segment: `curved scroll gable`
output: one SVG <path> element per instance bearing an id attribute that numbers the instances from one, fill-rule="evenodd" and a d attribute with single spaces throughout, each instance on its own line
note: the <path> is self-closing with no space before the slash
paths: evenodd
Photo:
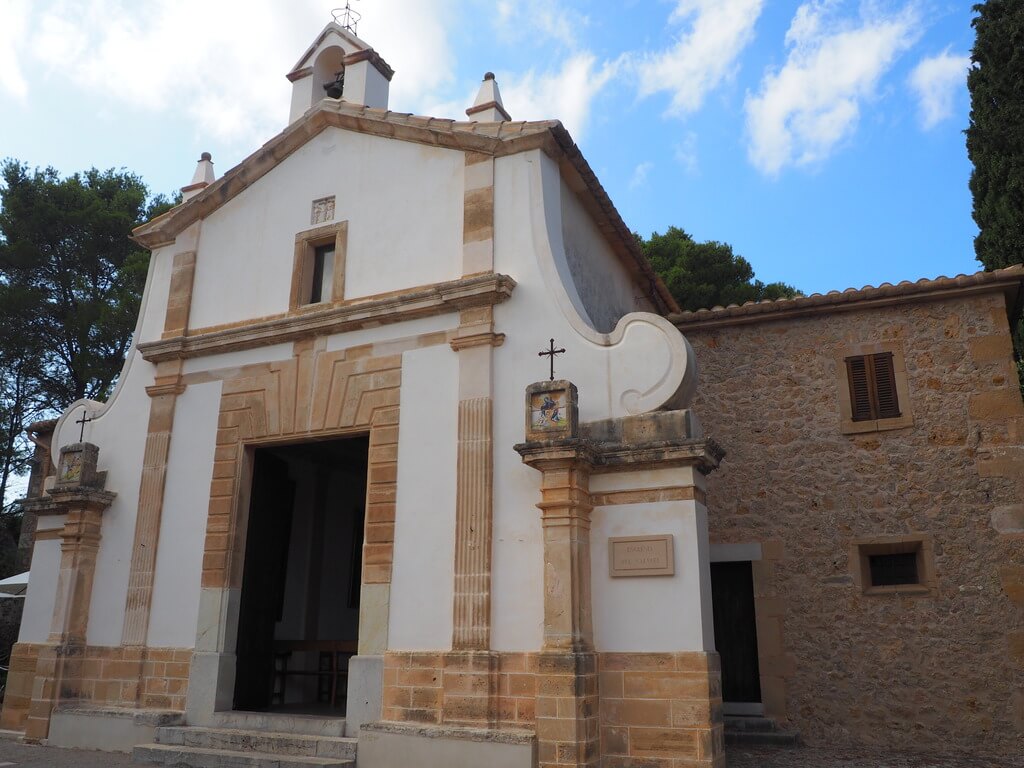
<path id="1" fill-rule="evenodd" d="M 697 369 L 695 355 L 689 343 L 667 319 L 650 313 L 631 313 L 621 318 L 614 331 L 608 335 L 609 385 L 613 395 L 627 414 L 632 415 L 658 410 L 675 410 L 687 408 L 695 395 L 697 382 Z"/>
<path id="2" fill-rule="evenodd" d="M 596 351 L 604 355 L 612 416 L 633 415 L 652 411 L 685 409 L 691 403 L 697 387 L 697 365 L 692 347 L 675 326 L 662 316 L 645 312 L 632 312 L 621 317 L 611 333 L 601 333 L 593 327 L 573 281 L 566 257 L 561 216 L 561 194 L 559 170 L 554 163 L 540 162 L 531 164 L 530 195 L 531 224 L 534 248 L 542 277 L 562 313 L 574 331 Z"/>

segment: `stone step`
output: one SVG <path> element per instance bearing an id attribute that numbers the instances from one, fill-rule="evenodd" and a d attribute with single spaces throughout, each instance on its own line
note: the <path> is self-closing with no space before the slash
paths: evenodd
<path id="1" fill-rule="evenodd" d="M 725 715 L 724 722 L 726 731 L 727 730 L 767 732 L 779 730 L 774 720 L 760 715 Z"/>
<path id="2" fill-rule="evenodd" d="M 162 745 L 171 745 L 242 752 L 256 752 L 269 754 L 347 759 L 356 759 L 357 739 L 333 736 L 319 736 L 300 734 L 220 728 L 192 727 L 161 727 L 156 731 L 156 742 Z"/>
<path id="3" fill-rule="evenodd" d="M 741 745 L 746 746 L 767 745 L 789 747 L 796 747 L 800 745 L 799 734 L 795 732 L 781 731 L 747 731 L 726 729 L 724 733 L 724 740 L 727 745 Z"/>
<path id="4" fill-rule="evenodd" d="M 241 730 L 255 730 L 289 734 L 298 734 L 316 736 L 339 737 L 345 736 L 345 719 L 307 715 L 235 711 L 215 713 L 213 727 Z"/>
<path id="5" fill-rule="evenodd" d="M 261 753 L 226 750 L 207 749 L 177 745 L 151 744 L 134 747 L 133 754 L 133 763 L 166 766 L 176 768 L 354 768 L 355 760 L 323 757 L 278 755 Z"/>

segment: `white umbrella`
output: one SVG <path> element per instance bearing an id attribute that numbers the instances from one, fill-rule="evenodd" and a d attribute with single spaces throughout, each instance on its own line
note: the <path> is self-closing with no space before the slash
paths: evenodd
<path id="1" fill-rule="evenodd" d="M 29 571 L 0 580 L 0 597 L 23 596 L 27 589 L 29 578 Z"/>

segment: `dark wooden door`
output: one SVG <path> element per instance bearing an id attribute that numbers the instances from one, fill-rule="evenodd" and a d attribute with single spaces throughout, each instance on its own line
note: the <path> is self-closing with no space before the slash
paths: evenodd
<path id="1" fill-rule="evenodd" d="M 236 659 L 235 710 L 265 710 L 271 703 L 274 669 L 274 629 L 282 614 L 295 485 L 289 478 L 288 463 L 264 451 L 257 450 L 254 460 L 253 478 L 240 605 Z"/>
<path id="2" fill-rule="evenodd" d="M 716 646 L 721 658 L 722 672 L 723 698 L 724 702 L 735 702 L 756 703 L 761 701 L 753 586 L 751 561 L 711 563 L 714 630 Z"/>

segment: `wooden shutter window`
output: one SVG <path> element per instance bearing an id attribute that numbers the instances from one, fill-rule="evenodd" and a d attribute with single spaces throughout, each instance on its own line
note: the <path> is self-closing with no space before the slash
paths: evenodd
<path id="1" fill-rule="evenodd" d="M 892 352 L 848 357 L 846 360 L 852 412 L 851 417 L 854 422 L 881 419 L 895 418 L 900 416 Z"/>
<path id="2" fill-rule="evenodd" d="M 877 406 L 877 418 L 882 419 L 900 417 L 892 352 L 877 353 L 871 356 Z"/>
<path id="3" fill-rule="evenodd" d="M 875 418 L 872 414 L 869 378 L 867 370 L 867 358 L 863 356 L 857 356 L 846 359 L 852 410 L 852 421 L 858 421 L 871 420 Z"/>

